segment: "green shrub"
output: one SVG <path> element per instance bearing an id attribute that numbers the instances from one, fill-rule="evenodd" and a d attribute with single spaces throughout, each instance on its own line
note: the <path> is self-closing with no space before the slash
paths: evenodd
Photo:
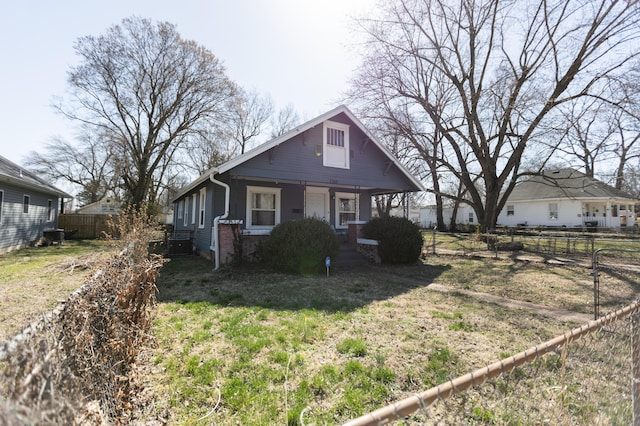
<path id="1" fill-rule="evenodd" d="M 339 251 L 339 240 L 327 222 L 316 218 L 306 218 L 282 223 L 273 228 L 270 236 L 264 243 L 261 249 L 261 257 L 263 261 L 277 271 L 299 273 L 310 275 L 324 271 L 326 257 L 335 258 Z"/>
<path id="2" fill-rule="evenodd" d="M 379 217 L 372 219 L 363 226 L 362 233 L 365 238 L 370 239 L 379 240 L 378 253 L 383 263 L 398 264 L 403 264 L 415 262 L 419 258 L 423 243 L 422 235 L 419 227 L 408 219 L 397 217 Z"/>

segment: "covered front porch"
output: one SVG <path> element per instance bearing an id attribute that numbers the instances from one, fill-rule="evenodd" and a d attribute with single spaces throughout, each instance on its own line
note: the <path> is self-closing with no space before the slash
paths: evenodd
<path id="1" fill-rule="evenodd" d="M 588 227 L 608 228 L 619 231 L 629 227 L 634 227 L 636 215 L 634 205 L 624 200 L 607 200 L 602 202 L 586 202 L 582 203 L 582 220 L 583 226 Z"/>

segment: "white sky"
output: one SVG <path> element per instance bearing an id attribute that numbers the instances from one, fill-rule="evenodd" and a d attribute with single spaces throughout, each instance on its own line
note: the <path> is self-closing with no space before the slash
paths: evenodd
<path id="1" fill-rule="evenodd" d="M 0 154 L 19 165 L 30 151 L 38 151 L 56 135 L 70 140 L 73 136 L 69 121 L 55 113 L 51 106 L 54 97 L 63 95 L 67 87 L 66 77 L 69 66 L 78 64 L 72 45 L 81 36 L 103 34 L 108 27 L 121 23 L 123 18 L 135 16 L 174 23 L 182 36 L 206 47 L 225 64 L 228 76 L 243 88 L 271 95 L 277 109 L 291 103 L 304 121 L 333 108 L 347 87 L 347 81 L 358 62 L 353 40 L 357 35 L 352 17 L 367 15 L 375 6 L 376 0 L 95 0 L 23 0 L 2 2 L 0 9 Z"/>

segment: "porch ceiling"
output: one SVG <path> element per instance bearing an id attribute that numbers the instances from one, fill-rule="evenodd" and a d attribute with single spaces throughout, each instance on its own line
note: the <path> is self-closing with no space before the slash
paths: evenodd
<path id="1" fill-rule="evenodd" d="M 407 188 L 385 188 L 363 185 L 357 185 L 330 181 L 330 182 L 309 181 L 282 179 L 276 179 L 270 178 L 239 175 L 233 175 L 229 178 L 239 180 L 247 180 L 259 182 L 266 182 L 276 184 L 282 183 L 286 184 L 299 185 L 307 187 L 322 187 L 331 188 L 352 189 L 369 191 L 373 194 L 383 194 L 407 192 L 414 192 Z"/>

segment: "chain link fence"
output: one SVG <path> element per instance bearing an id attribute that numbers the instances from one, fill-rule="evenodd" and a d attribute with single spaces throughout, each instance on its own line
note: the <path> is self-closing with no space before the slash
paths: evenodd
<path id="1" fill-rule="evenodd" d="M 640 249 L 606 248 L 599 248 L 594 251 L 592 258 L 592 272 L 594 280 L 594 319 L 598 319 L 602 315 L 615 310 L 626 304 L 640 293 Z M 636 244 L 640 246 L 640 241 Z"/>
<path id="2" fill-rule="evenodd" d="M 503 230 L 499 232 L 462 234 L 445 233 L 433 230 L 423 233 L 425 254 L 467 254 L 481 252 L 492 253 L 497 256 L 500 251 L 517 251 L 545 256 L 558 256 L 590 260 L 596 250 L 607 248 L 628 250 L 633 253 L 627 257 L 632 257 L 636 263 L 640 262 L 640 252 L 636 251 L 640 244 L 640 239 L 637 234 L 599 234 L 565 232 L 559 233 L 541 232 L 536 234 L 528 233 L 507 232 Z"/>
<path id="3" fill-rule="evenodd" d="M 381 425 L 394 423 L 435 425 L 439 424 L 494 425 L 548 424 L 553 425 L 619 425 L 640 424 L 640 305 L 636 298 L 640 288 L 637 261 L 639 250 L 601 249 L 593 252 L 594 296 L 594 320 L 548 341 L 425 391 L 406 398 L 349 422 L 347 426 Z"/>

